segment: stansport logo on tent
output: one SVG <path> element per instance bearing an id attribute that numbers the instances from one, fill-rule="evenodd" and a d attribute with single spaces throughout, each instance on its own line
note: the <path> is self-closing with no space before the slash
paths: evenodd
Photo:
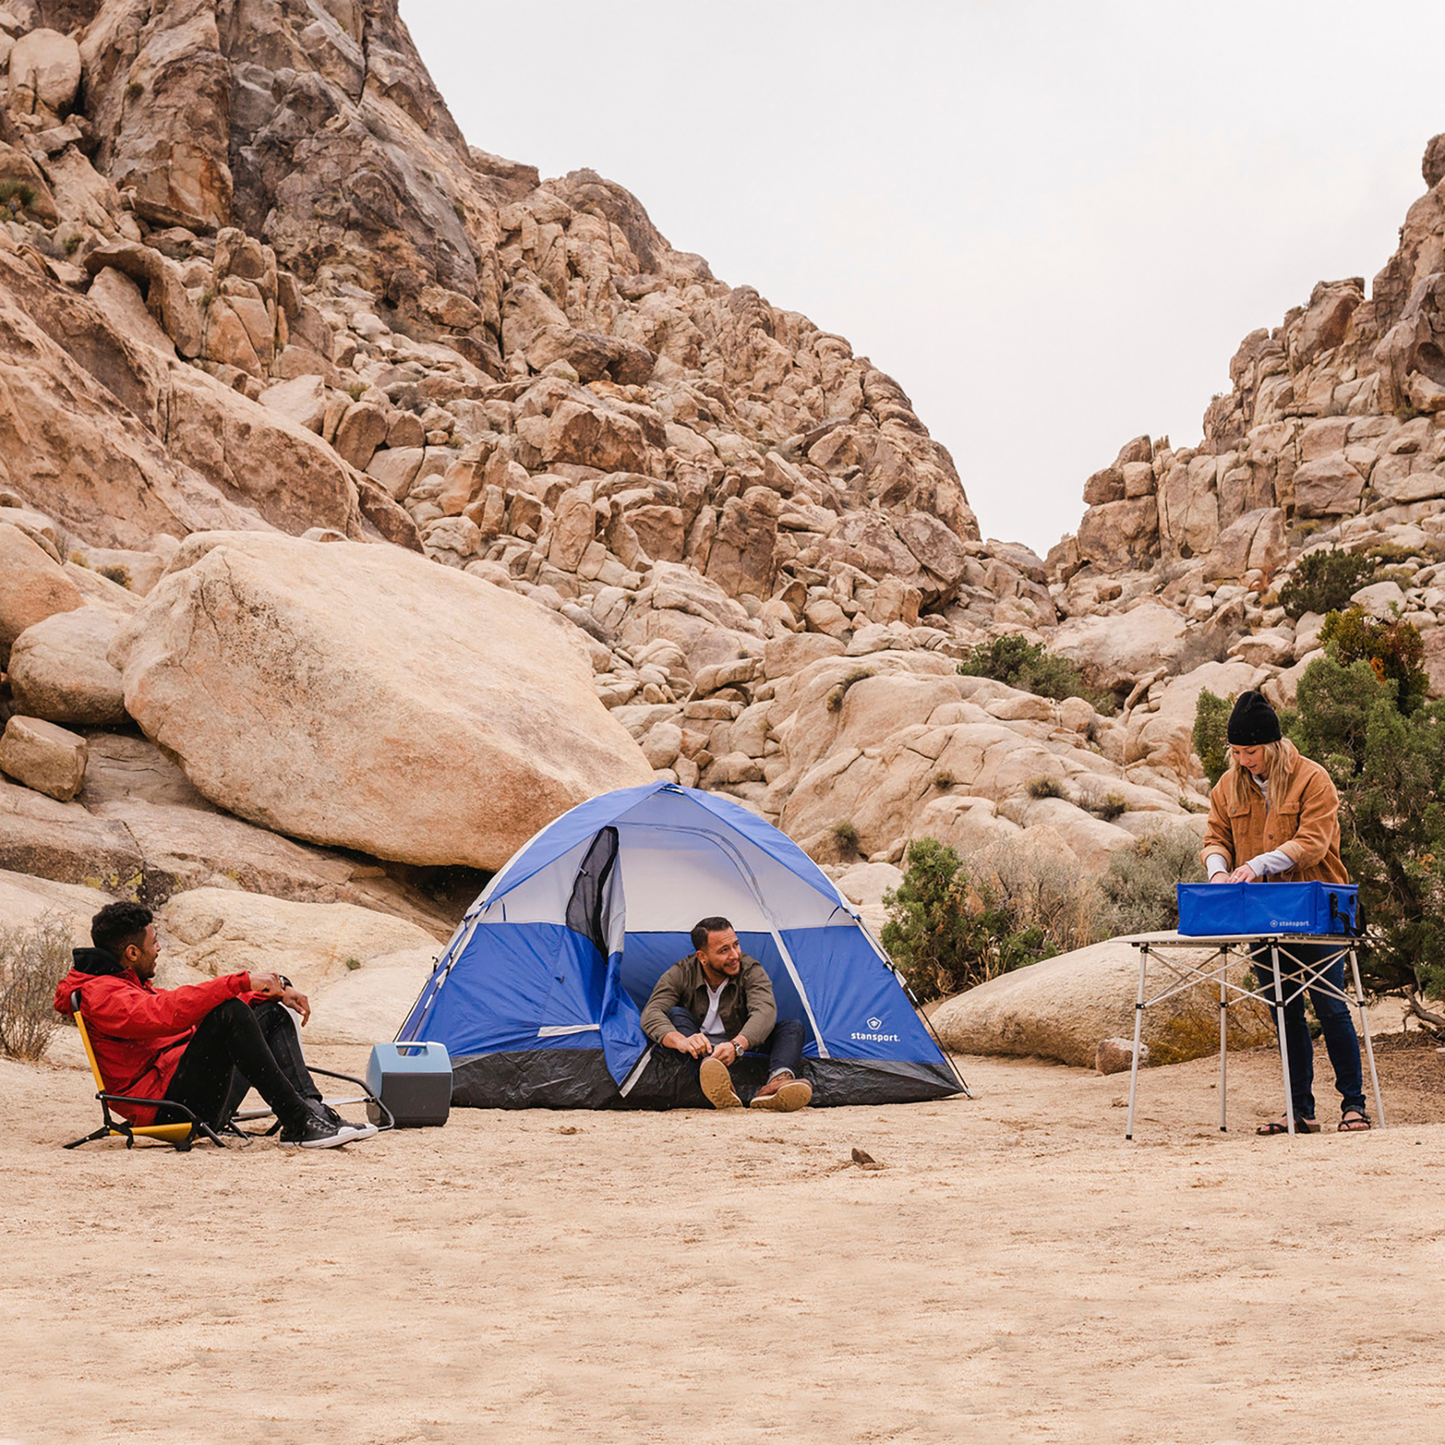
<path id="1" fill-rule="evenodd" d="M 871 1016 L 866 1021 L 868 1032 L 855 1031 L 850 1036 L 853 1041 L 892 1043 L 900 1042 L 900 1037 L 895 1033 L 888 1033 L 880 1032 L 883 1026 L 883 1020 L 875 1016 Z"/>

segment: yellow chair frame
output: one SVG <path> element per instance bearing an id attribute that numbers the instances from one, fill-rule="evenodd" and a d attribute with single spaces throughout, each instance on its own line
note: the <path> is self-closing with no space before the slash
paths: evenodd
<path id="1" fill-rule="evenodd" d="M 115 1135 L 125 1136 L 127 1149 L 133 1148 L 136 1138 L 154 1139 L 172 1146 L 179 1151 L 189 1151 L 197 1138 L 208 1138 L 219 1147 L 225 1147 L 225 1142 L 208 1125 L 182 1106 L 169 1101 L 117 1094 L 107 1091 L 92 1045 L 81 1007 L 81 993 L 77 990 L 71 994 L 72 1013 L 97 1087 L 96 1097 L 102 1106 L 103 1122 L 100 1129 L 64 1145 L 65 1149 L 73 1149 L 85 1143 Z M 136 1126 L 123 1116 L 112 1115 L 109 1106 L 113 1103 L 125 1103 L 167 1108 L 185 1114 L 188 1121 Z"/>

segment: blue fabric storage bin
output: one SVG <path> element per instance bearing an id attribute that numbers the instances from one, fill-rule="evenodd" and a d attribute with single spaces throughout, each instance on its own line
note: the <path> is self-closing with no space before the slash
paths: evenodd
<path id="1" fill-rule="evenodd" d="M 1274 934 L 1341 935 L 1358 933 L 1358 886 L 1316 882 L 1278 882 L 1258 881 L 1253 883 L 1177 884 L 1180 935 L 1195 936 Z"/>

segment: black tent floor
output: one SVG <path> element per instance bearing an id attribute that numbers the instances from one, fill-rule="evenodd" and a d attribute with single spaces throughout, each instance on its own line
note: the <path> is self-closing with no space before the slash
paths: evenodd
<path id="1" fill-rule="evenodd" d="M 482 1108 L 631 1109 L 710 1108 L 698 1082 L 698 1062 L 674 1051 L 654 1048 L 625 1098 L 608 1071 L 600 1049 L 545 1049 L 489 1054 L 453 1060 L 453 1105 Z M 813 1107 L 890 1104 L 934 1100 L 965 1092 L 947 1065 L 862 1059 L 804 1060 L 804 1075 L 813 1086 Z M 747 1104 L 766 1080 L 767 1061 L 751 1054 L 732 1067 L 735 1090 Z"/>

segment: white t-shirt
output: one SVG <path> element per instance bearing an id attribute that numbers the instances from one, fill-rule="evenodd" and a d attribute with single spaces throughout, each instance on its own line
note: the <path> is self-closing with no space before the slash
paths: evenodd
<path id="1" fill-rule="evenodd" d="M 709 1004 L 708 1011 L 702 1023 L 702 1032 L 714 1041 L 724 1038 L 726 1033 L 719 1015 L 719 1004 L 720 996 L 727 983 L 726 980 L 715 989 L 703 982 L 708 994 Z"/>

